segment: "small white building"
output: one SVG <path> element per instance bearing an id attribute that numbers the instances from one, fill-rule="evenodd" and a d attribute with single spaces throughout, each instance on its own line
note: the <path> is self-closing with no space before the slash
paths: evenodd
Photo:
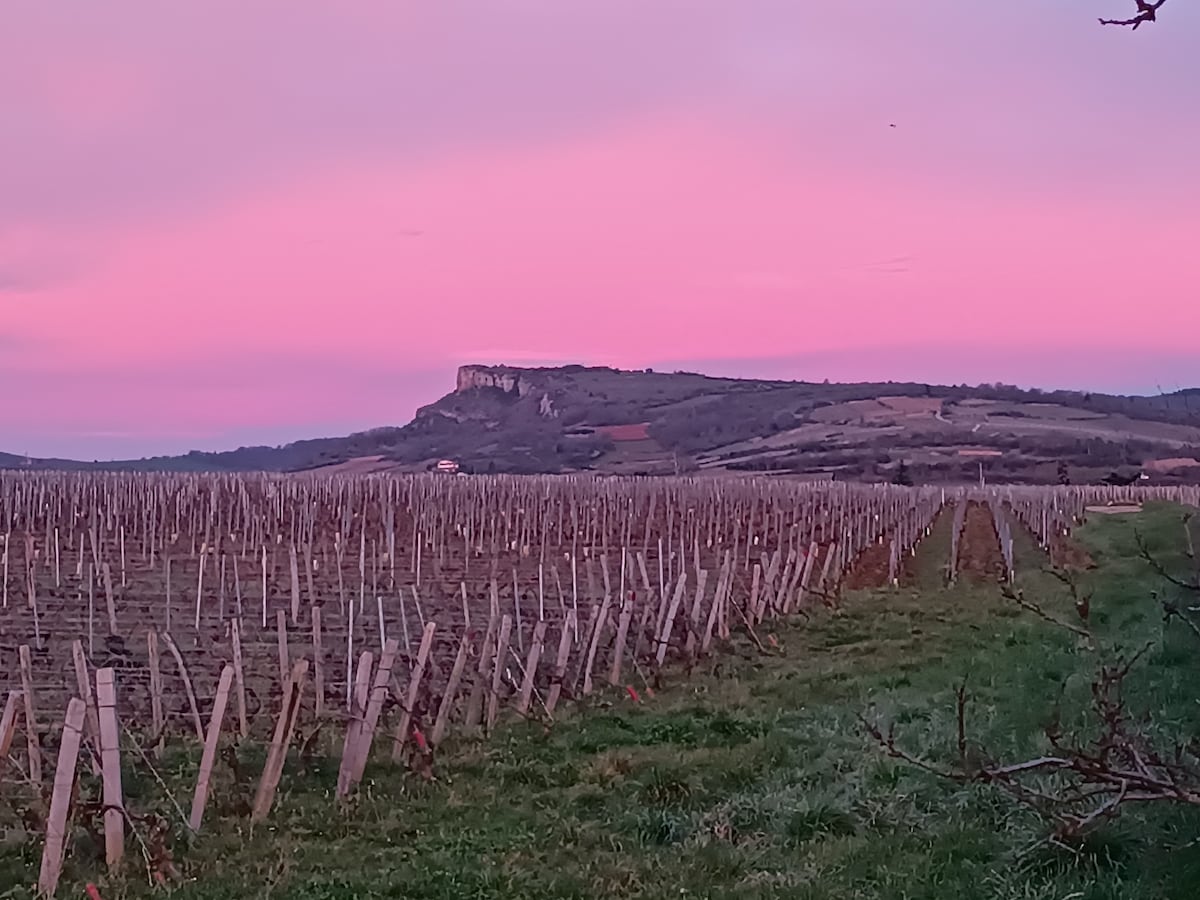
<path id="1" fill-rule="evenodd" d="M 456 461 L 448 459 L 443 459 L 438 461 L 434 467 L 434 471 L 443 474 L 457 474 L 459 470 L 459 465 Z"/>

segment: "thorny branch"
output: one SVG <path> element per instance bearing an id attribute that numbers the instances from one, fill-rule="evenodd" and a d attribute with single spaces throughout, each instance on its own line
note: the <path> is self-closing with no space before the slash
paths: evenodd
<path id="1" fill-rule="evenodd" d="M 1002 596 L 1015 602 L 1022 608 L 1049 623 L 1073 633 L 1085 639 L 1090 643 L 1093 637 L 1091 632 L 1086 628 L 1062 620 L 1045 611 L 1042 607 L 1025 598 L 1023 591 L 1013 588 L 1007 583 L 1001 586 L 1001 592 Z M 1075 597 L 1075 607 L 1082 621 L 1086 623 L 1090 614 L 1090 596 L 1080 597 L 1073 582 L 1067 581 Z M 1060 576 L 1065 580 L 1068 576 Z"/>
<path id="2" fill-rule="evenodd" d="M 1135 0 L 1138 13 L 1130 18 L 1121 20 L 1105 19 L 1099 19 L 1100 24 L 1105 25 L 1130 26 L 1136 31 L 1143 23 L 1156 21 L 1157 12 L 1167 0 L 1156 0 L 1156 2 L 1148 2 L 1148 0 Z"/>
<path id="3" fill-rule="evenodd" d="M 182 823 L 190 829 L 188 819 L 173 792 L 169 789 L 143 747 L 131 734 L 126 743 L 136 752 L 176 811 Z M 96 754 L 96 749 L 89 739 L 86 743 L 90 753 Z"/>
<path id="4" fill-rule="evenodd" d="M 73 813 L 90 837 L 98 852 L 102 851 L 105 845 L 103 819 L 106 813 L 114 810 L 121 813 L 132 835 L 138 843 L 146 870 L 149 886 L 163 886 L 181 877 L 170 848 L 171 827 L 167 819 L 153 812 L 134 814 L 122 805 L 108 804 L 98 799 L 85 799 L 80 796 L 77 784 L 72 806 Z"/>
<path id="5" fill-rule="evenodd" d="M 1061 841 L 1077 838 L 1097 823 L 1115 817 L 1124 803 L 1168 801 L 1200 806 L 1200 760 L 1181 744 L 1163 752 L 1132 725 L 1120 692 L 1123 680 L 1148 647 L 1128 657 L 1119 657 L 1115 664 L 1102 666 L 1092 685 L 1092 713 L 1099 719 L 1100 733 L 1089 741 L 1064 733 L 1057 721 L 1047 727 L 1045 733 L 1052 753 L 1012 764 L 1000 764 L 968 736 L 966 723 L 969 698 L 964 681 L 956 693 L 958 764 L 955 768 L 942 767 L 900 747 L 892 724 L 885 728 L 860 715 L 862 726 L 888 756 L 957 784 L 986 784 L 995 786 L 1053 823 L 1053 830 L 1047 839 Z M 1045 775 L 1057 776 L 1047 788 Z"/>
<path id="6" fill-rule="evenodd" d="M 1177 619 L 1188 628 L 1198 638 L 1200 638 L 1200 628 L 1193 619 L 1184 613 L 1176 603 L 1170 601 L 1162 600 L 1161 604 L 1163 611 L 1163 619 L 1164 623 L 1168 623 L 1173 619 Z"/>
<path id="7" fill-rule="evenodd" d="M 892 724 L 886 728 L 860 715 L 862 726 L 888 756 L 958 784 L 987 784 L 998 788 L 1053 823 L 1053 832 L 1037 844 L 1077 838 L 1098 823 L 1115 817 L 1125 803 L 1171 802 L 1200 807 L 1200 756 L 1192 742 L 1173 741 L 1164 749 L 1129 712 L 1123 693 L 1125 679 L 1154 643 L 1149 643 L 1130 655 L 1117 651 L 1111 661 L 1102 661 L 1091 683 L 1090 717 L 1097 726 L 1089 739 L 1063 731 L 1059 711 L 1044 732 L 1051 752 L 1042 756 L 1015 763 L 1001 764 L 967 735 L 968 694 L 965 680 L 956 690 L 957 765 L 952 768 L 936 764 L 900 747 Z M 1004 587 L 1004 595 L 1043 620 L 1091 640 L 1091 631 L 1051 615 L 1017 591 Z M 1070 588 L 1080 619 L 1087 625 L 1090 608 L 1090 595 L 1082 597 L 1070 575 L 1055 573 Z M 1200 639 L 1200 628 L 1173 605 L 1163 603 L 1167 618 L 1180 617 Z M 1139 536 L 1139 547 L 1156 572 L 1173 581 L 1145 547 Z"/>
<path id="8" fill-rule="evenodd" d="M 1167 570 L 1163 565 L 1150 551 L 1141 533 L 1135 531 L 1135 540 L 1137 544 L 1140 558 L 1147 563 L 1157 575 L 1177 587 L 1189 592 L 1200 593 L 1200 578 L 1189 581 L 1178 577 Z"/>
<path id="9" fill-rule="evenodd" d="M 1162 563 L 1149 549 L 1140 532 L 1135 532 L 1135 538 L 1141 559 L 1146 562 L 1157 575 L 1172 585 L 1188 593 L 1200 593 L 1200 575 L 1191 581 L 1183 579 L 1169 572 Z M 1161 606 L 1164 624 L 1176 619 L 1189 629 L 1196 637 L 1200 639 L 1200 626 L 1188 613 L 1197 612 L 1197 607 L 1189 607 L 1183 608 L 1175 601 L 1158 598 Z M 1189 524 L 1190 516 L 1184 518 L 1185 529 Z"/>

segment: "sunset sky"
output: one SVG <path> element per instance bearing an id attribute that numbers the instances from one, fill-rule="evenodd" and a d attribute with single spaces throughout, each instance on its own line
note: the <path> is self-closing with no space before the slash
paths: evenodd
<path id="1" fill-rule="evenodd" d="M 96 459 L 286 441 L 408 421 L 416 407 L 451 389 L 459 363 L 583 363 L 802 379 L 990 382 L 1141 393 L 1200 384 L 1200 2 L 1166 4 L 1157 23 L 1136 31 L 1098 26 L 1097 16 L 1128 15 L 1134 0 L 351 0 L 216 0 L 70 3 L 6 0 L 0 46 L 0 450 Z"/>

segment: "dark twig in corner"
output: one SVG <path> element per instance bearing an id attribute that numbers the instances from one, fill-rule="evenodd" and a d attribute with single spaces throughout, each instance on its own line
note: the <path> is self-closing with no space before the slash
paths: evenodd
<path id="1" fill-rule="evenodd" d="M 1100 24 L 1105 25 L 1130 26 L 1136 31 L 1143 23 L 1156 21 L 1157 12 L 1167 0 L 1156 0 L 1156 2 L 1149 2 L 1149 0 L 1135 0 L 1138 12 L 1135 16 L 1124 20 L 1099 19 Z"/>

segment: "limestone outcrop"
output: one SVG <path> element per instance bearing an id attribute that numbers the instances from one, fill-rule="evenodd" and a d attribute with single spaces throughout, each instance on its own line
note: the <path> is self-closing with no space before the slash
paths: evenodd
<path id="1" fill-rule="evenodd" d="M 527 378 L 523 378 L 520 370 L 503 367 L 492 367 L 476 365 L 465 365 L 458 368 L 456 387 L 456 392 L 461 393 L 474 388 L 495 388 L 524 397 L 536 388 Z"/>

